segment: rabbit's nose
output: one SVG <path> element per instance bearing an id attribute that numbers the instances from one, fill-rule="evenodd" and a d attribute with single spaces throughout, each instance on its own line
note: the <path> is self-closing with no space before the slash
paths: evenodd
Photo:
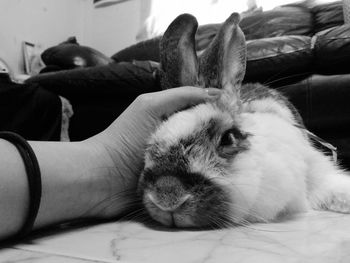
<path id="1" fill-rule="evenodd" d="M 164 211 L 171 212 L 176 210 L 185 205 L 185 203 L 189 201 L 193 196 L 187 192 L 184 188 L 182 184 L 177 178 L 170 176 L 166 176 L 158 179 L 155 185 L 154 191 L 150 191 L 147 195 L 148 198 L 155 206 Z"/>
<path id="2" fill-rule="evenodd" d="M 186 201 L 190 199 L 191 197 L 191 195 L 190 194 L 186 194 L 186 195 L 176 200 L 177 201 L 173 200 L 172 202 L 164 202 L 164 200 L 160 200 L 151 193 L 149 193 L 148 196 L 149 200 L 157 207 L 163 211 L 168 212 L 172 212 L 176 210 L 180 207 L 186 203 Z"/>

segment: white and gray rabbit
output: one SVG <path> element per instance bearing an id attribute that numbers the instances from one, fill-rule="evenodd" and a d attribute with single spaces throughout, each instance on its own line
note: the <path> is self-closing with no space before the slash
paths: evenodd
<path id="1" fill-rule="evenodd" d="M 165 33 L 160 44 L 162 73 L 161 78 L 164 89 L 180 86 L 216 87 L 223 90 L 223 94 L 217 101 L 204 103 L 176 113 L 162 123 L 150 139 L 145 155 L 145 166 L 140 178 L 138 189 L 145 207 L 152 218 L 167 226 L 182 227 L 222 227 L 253 222 L 269 222 L 277 219 L 282 215 L 306 211 L 310 209 L 323 209 L 346 213 L 350 213 L 350 177 L 343 171 L 327 156 L 315 147 L 309 139 L 298 112 L 288 100 L 277 91 L 258 84 L 241 84 L 245 73 L 246 55 L 245 37 L 238 25 L 240 17 L 235 12 L 223 24 L 216 37 L 206 51 L 198 57 L 195 50 L 195 35 L 198 25 L 196 19 L 188 14 L 181 15 L 172 22 Z"/>

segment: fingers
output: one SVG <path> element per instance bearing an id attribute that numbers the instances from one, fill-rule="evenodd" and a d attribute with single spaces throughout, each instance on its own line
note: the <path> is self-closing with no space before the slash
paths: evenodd
<path id="1" fill-rule="evenodd" d="M 159 116 L 167 117 L 173 113 L 204 102 L 217 99 L 221 94 L 221 90 L 214 88 L 209 88 L 205 89 L 196 87 L 182 87 L 170 89 L 154 93 L 147 94 L 153 96 L 152 101 L 152 110 Z"/>

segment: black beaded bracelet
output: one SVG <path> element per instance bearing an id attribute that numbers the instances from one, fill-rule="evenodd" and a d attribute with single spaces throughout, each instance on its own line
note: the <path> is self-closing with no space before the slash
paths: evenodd
<path id="1" fill-rule="evenodd" d="M 36 157 L 34 152 L 28 142 L 22 137 L 16 133 L 4 131 L 5 132 L 0 132 L 0 138 L 4 139 L 12 143 L 17 149 L 22 157 L 27 175 L 29 187 L 29 206 L 27 214 L 25 221 L 23 225 L 18 232 L 15 238 L 21 238 L 27 235 L 32 229 L 39 210 L 42 192 L 41 175 L 39 165 Z"/>

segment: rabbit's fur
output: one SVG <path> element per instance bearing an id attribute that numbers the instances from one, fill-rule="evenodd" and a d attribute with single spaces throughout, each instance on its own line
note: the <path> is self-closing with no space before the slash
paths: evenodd
<path id="1" fill-rule="evenodd" d="M 194 38 L 197 27 L 197 20 L 189 14 L 181 15 L 172 22 L 163 37 L 161 44 L 162 87 L 167 88 L 189 85 L 203 87 L 214 87 L 223 89 L 223 94 L 217 101 L 204 103 L 175 114 L 161 124 L 151 138 L 145 154 L 145 167 L 140 179 L 138 190 L 142 197 L 145 208 L 154 219 L 167 226 L 186 227 L 221 227 L 252 222 L 267 222 L 277 219 L 282 215 L 305 211 L 309 209 L 326 209 L 346 213 L 350 212 L 350 177 L 312 144 L 304 128 L 299 114 L 290 102 L 279 92 L 258 84 L 241 85 L 244 76 L 246 60 L 245 38 L 238 25 L 240 16 L 234 13 L 228 18 L 207 50 L 198 59 L 195 51 Z"/>

